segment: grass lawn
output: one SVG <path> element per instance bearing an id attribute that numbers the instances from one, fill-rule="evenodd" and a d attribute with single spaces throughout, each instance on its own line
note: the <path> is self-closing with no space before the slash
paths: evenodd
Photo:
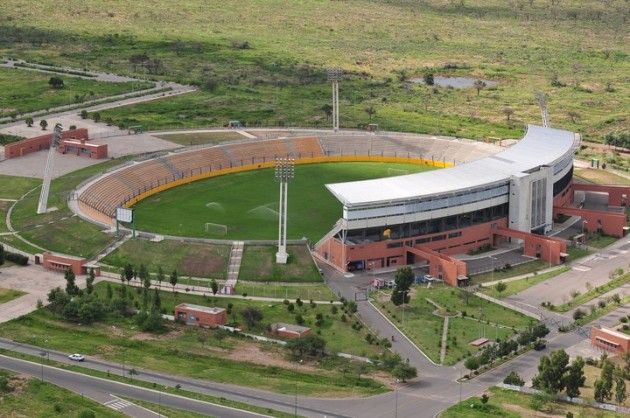
<path id="1" fill-rule="evenodd" d="M 9 199 L 18 199 L 26 192 L 41 185 L 42 180 L 33 178 L 12 176 L 4 175 L 0 175 L 0 198 Z"/>
<path id="2" fill-rule="evenodd" d="M 2 395 L 2 402 L 0 402 L 0 416 L 7 417 L 27 417 L 40 418 L 58 416 L 75 417 L 84 411 L 92 411 L 94 415 L 100 418 L 121 418 L 127 416 L 97 402 L 93 401 L 81 395 L 32 377 L 28 377 L 0 369 L 0 376 L 8 378 L 11 391 Z"/>
<path id="3" fill-rule="evenodd" d="M 0 201 L 0 232 L 8 232 L 8 228 L 6 224 L 6 217 L 9 209 L 13 203 L 14 202 L 6 201 Z"/>
<path id="4" fill-rule="evenodd" d="M 441 0 L 409 1 L 300 2 L 258 1 L 254 10 L 243 0 L 229 0 L 205 9 L 198 0 L 180 0 L 176 16 L 169 7 L 148 13 L 151 3 L 145 0 L 123 5 L 85 0 L 80 9 L 66 8 L 53 16 L 46 12 L 57 4 L 51 0 L 8 3 L 2 12 L 9 22 L 2 27 L 6 35 L 0 49 L 0 54 L 29 60 L 178 81 L 200 85 L 205 89 L 193 95 L 103 112 L 106 117 L 141 125 L 218 126 L 233 118 L 252 124 L 331 126 L 322 106 L 330 101 L 330 86 L 327 82 L 325 68 L 340 67 L 345 71 L 340 91 L 341 125 L 348 128 L 377 122 L 382 128 L 450 134 L 460 137 L 519 137 L 524 122 L 539 121 L 539 112 L 531 91 L 545 90 L 554 104 L 552 111 L 558 127 L 571 129 L 595 137 L 627 128 L 629 86 L 625 78 L 629 68 L 625 38 L 628 7 L 622 1 L 566 0 L 543 7 L 539 2 L 526 3 L 516 9 L 512 3 L 499 0 L 468 0 L 465 5 Z M 499 84 L 476 93 L 474 88 L 448 89 L 408 83 L 410 77 L 422 76 L 429 69 L 439 76 L 462 76 L 492 80 Z M 160 65 L 156 70 L 133 62 L 130 57 L 144 53 Z M 377 113 L 371 117 L 364 110 L 372 105 Z M 26 34 L 17 31 L 24 27 L 38 28 Z M 507 106 L 513 111 L 509 120 L 503 110 Z M 346 16 L 337 21 L 329 16 Z"/>
<path id="5" fill-rule="evenodd" d="M 18 291 L 17 290 L 0 288 L 0 304 L 5 303 L 12 300 L 17 298 L 25 294 L 24 292 Z"/>
<path id="6" fill-rule="evenodd" d="M 273 169 L 265 169 L 233 174 L 187 184 L 152 196 L 136 204 L 137 229 L 169 235 L 226 239 L 259 239 L 276 240 L 278 232 L 278 185 L 273 179 Z M 314 242 L 322 237 L 342 215 L 342 204 L 323 186 L 327 183 L 377 178 L 391 175 L 389 168 L 394 168 L 412 173 L 425 171 L 433 167 L 410 164 L 368 163 L 327 163 L 295 166 L 295 178 L 289 185 L 287 239 L 299 239 L 305 237 Z M 206 229 L 206 222 L 227 227 L 227 235 L 224 229 Z"/>
<path id="7" fill-rule="evenodd" d="M 533 273 L 548 266 L 548 263 L 538 259 L 537 260 L 522 264 L 512 266 L 511 269 L 484 273 L 472 276 L 471 279 L 472 284 L 482 284 L 486 282 L 506 279 L 512 277 Z"/>
<path id="8" fill-rule="evenodd" d="M 481 404 L 480 397 L 473 397 L 454 405 L 441 413 L 440 418 L 479 418 L 492 417 L 515 418 L 525 417 L 529 418 L 540 417 L 565 417 L 567 412 L 572 412 L 575 417 L 622 418 L 623 414 L 596 409 L 590 407 L 556 402 L 547 403 L 538 411 L 533 408 L 534 395 L 500 389 L 495 386 L 486 391 L 490 399 L 485 407 Z"/>
<path id="9" fill-rule="evenodd" d="M 55 74 L 37 71 L 0 68 L 0 91 L 10 91 L 11 95 L 6 95 L 0 102 L 0 117 L 15 114 L 21 114 L 68 104 L 73 104 L 128 92 L 144 88 L 152 87 L 152 83 L 142 82 L 129 82 L 121 83 L 103 82 L 75 77 L 65 74 Z M 63 88 L 52 88 L 48 83 L 52 75 L 63 79 L 64 84 Z M 35 131 L 40 129 L 37 121 L 31 129 Z"/>
<path id="10" fill-rule="evenodd" d="M 391 320 L 428 356 L 435 362 L 439 364 L 440 352 L 440 344 L 444 318 L 434 315 L 435 306 L 426 301 L 427 297 L 452 314 L 459 312 L 467 318 L 450 318 L 449 323 L 448 344 L 444 364 L 449 365 L 453 364 L 470 354 L 476 353 L 478 349 L 467 344 L 476 339 L 485 336 L 491 339 L 499 338 L 504 339 L 515 334 L 512 328 L 519 330 L 526 328 L 531 323 L 531 319 L 520 314 L 472 295 L 467 303 L 460 299 L 461 291 L 454 288 L 437 286 L 430 289 L 423 287 L 413 287 L 410 304 L 405 305 L 403 322 L 403 307 L 396 307 L 389 301 L 379 301 L 373 303 Z M 495 323 L 509 328 L 494 327 Z"/>
<path id="11" fill-rule="evenodd" d="M 289 258 L 287 264 L 277 264 L 275 261 L 275 255 L 277 251 L 277 246 L 258 246 L 246 245 L 243 254 L 242 262 L 239 274 L 239 280 L 266 282 L 322 282 L 322 277 L 318 270 L 306 245 L 297 245 L 287 246 L 287 251 Z"/>
<path id="12" fill-rule="evenodd" d="M 11 246 L 22 251 L 32 254 L 41 253 L 42 250 L 26 243 L 17 237 L 13 235 L 4 235 L 0 237 L 0 243 L 6 244 Z"/>
<path id="13" fill-rule="evenodd" d="M 592 289 L 579 295 L 568 302 L 555 307 L 554 310 L 560 312 L 566 312 L 574 308 L 584 304 L 601 295 L 619 287 L 629 282 L 630 282 L 630 274 L 625 274 L 610 281 L 604 285 Z"/>
<path id="14" fill-rule="evenodd" d="M 516 294 L 526 289 L 556 276 L 570 270 L 572 268 L 566 266 L 546 273 L 532 275 L 519 280 L 515 280 L 510 282 L 506 282 L 507 289 L 500 293 L 497 291 L 495 286 L 483 287 L 479 290 L 483 293 L 495 298 L 500 299 Z"/>
<path id="15" fill-rule="evenodd" d="M 293 300 L 299 298 L 305 301 L 313 300 L 320 301 L 326 301 L 337 300 L 338 297 L 324 284 L 316 284 L 280 285 L 275 283 L 265 284 L 254 282 L 244 282 L 239 280 L 238 285 L 238 294 L 247 293 L 248 296 L 266 297 Z"/>
<path id="16" fill-rule="evenodd" d="M 185 146 L 191 146 L 205 144 L 219 144 L 223 142 L 236 140 L 245 138 L 244 136 L 236 132 L 200 132 L 196 133 L 166 134 L 156 136 L 167 141 L 173 142 Z"/>
<path id="17" fill-rule="evenodd" d="M 630 179 L 618 175 L 613 172 L 599 169 L 575 169 L 575 175 L 588 181 L 597 184 L 630 185 Z"/>
<path id="18" fill-rule="evenodd" d="M 3 337 L 36 345 L 43 345 L 46 338 L 52 350 L 75 352 L 120 362 L 122 355 L 122 346 L 125 346 L 125 361 L 129 368 L 149 369 L 172 374 L 266 389 L 282 393 L 293 393 L 297 376 L 298 392 L 305 395 L 322 396 L 370 395 L 386 391 L 383 385 L 367 378 L 358 379 L 354 374 L 344 377 L 339 367 L 324 367 L 309 359 L 305 359 L 306 366 L 296 372 L 294 363 L 287 362 L 285 350 L 277 346 L 253 342 L 248 339 L 230 336 L 219 338 L 216 331 L 171 324 L 166 334 L 152 335 L 139 332 L 130 320 L 120 319 L 88 326 L 63 322 L 53 316 L 45 309 L 0 325 Z M 215 300 L 188 294 L 175 294 L 164 290 L 161 294 L 162 305 L 169 313 L 178 303 L 193 303 L 227 308 L 228 302 L 233 304 L 232 311 L 240 322 L 240 311 L 247 306 L 256 306 L 263 312 L 264 318 L 256 328 L 248 331 L 258 334 L 265 333 L 265 325 L 277 321 L 294 323 L 298 312 L 302 314 L 307 324 L 312 326 L 316 313 L 321 312 L 325 318 L 320 332 L 328 342 L 327 348 L 336 352 L 347 352 L 362 355 L 375 354 L 382 351 L 378 346 L 365 344 L 365 329 L 358 331 L 351 327 L 351 321 L 341 322 L 341 311 L 332 315 L 330 304 L 320 305 L 313 308 L 307 303 L 293 313 L 288 313 L 286 306 L 282 304 L 259 303 L 238 298 L 232 299 L 219 298 Z M 100 294 L 105 294 L 106 284 L 101 282 L 96 286 Z M 274 359 L 271 363 L 262 360 L 264 355 Z M 136 300 L 142 299 L 135 291 L 130 291 Z M 203 334 L 207 340 L 202 344 L 198 339 Z M 121 286 L 113 282 L 114 289 Z"/>
<path id="19" fill-rule="evenodd" d="M 599 234 L 595 233 L 596 234 L 587 234 L 586 241 L 586 245 L 597 248 L 604 248 L 616 242 L 619 238 Z"/>
<path id="20" fill-rule="evenodd" d="M 129 263 L 138 268 L 141 263 L 145 265 L 150 272 L 157 273 L 158 267 L 161 266 L 166 275 L 176 269 L 180 275 L 185 275 L 197 277 L 209 277 L 219 279 L 225 279 L 231 246 L 227 245 L 204 244 L 198 243 L 184 243 L 170 240 L 166 240 L 156 243 L 145 240 L 129 240 L 102 260 L 103 263 L 119 267 L 123 267 Z"/>

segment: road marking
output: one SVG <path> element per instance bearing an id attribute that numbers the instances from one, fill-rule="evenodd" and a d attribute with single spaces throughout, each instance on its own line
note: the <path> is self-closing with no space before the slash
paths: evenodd
<path id="1" fill-rule="evenodd" d="M 118 411 L 127 407 L 131 406 L 135 405 L 134 404 L 128 401 L 118 398 L 116 398 L 112 400 L 105 403 L 103 404 L 110 408 L 115 410 Z"/>
<path id="2" fill-rule="evenodd" d="M 584 272 L 592 270 L 591 269 L 591 268 L 586 266 L 580 265 L 575 265 L 577 266 L 573 266 L 572 269 L 575 270 Z"/>

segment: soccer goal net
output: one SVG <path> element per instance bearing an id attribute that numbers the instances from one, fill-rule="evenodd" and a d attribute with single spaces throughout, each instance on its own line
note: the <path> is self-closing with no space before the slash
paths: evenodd
<path id="1" fill-rule="evenodd" d="M 205 232 L 210 234 L 217 235 L 223 235 L 223 236 L 227 235 L 228 228 L 226 225 L 213 223 L 205 223 Z"/>

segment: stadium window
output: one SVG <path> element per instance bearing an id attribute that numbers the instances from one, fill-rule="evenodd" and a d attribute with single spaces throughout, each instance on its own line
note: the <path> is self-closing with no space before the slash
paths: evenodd
<path id="1" fill-rule="evenodd" d="M 446 239 L 446 235 L 444 234 L 440 235 L 439 235 L 432 237 L 432 242 L 434 242 Z"/>
<path id="2" fill-rule="evenodd" d="M 387 244 L 387 248 L 399 248 L 403 246 L 403 244 L 402 242 L 399 242 L 395 243 L 391 243 Z"/>
<path id="3" fill-rule="evenodd" d="M 431 239 L 429 238 L 419 238 L 421 239 L 416 239 L 415 243 L 417 244 L 421 244 L 425 243 L 430 242 Z"/>
<path id="4" fill-rule="evenodd" d="M 452 233 L 448 234 L 448 238 L 454 238 L 459 237 L 463 234 L 462 233 L 461 231 L 459 231 Z"/>

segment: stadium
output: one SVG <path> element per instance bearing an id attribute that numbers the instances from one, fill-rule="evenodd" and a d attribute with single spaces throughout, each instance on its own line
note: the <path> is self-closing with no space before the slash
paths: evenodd
<path id="1" fill-rule="evenodd" d="M 581 216 L 591 228 L 613 236 L 623 236 L 625 226 L 618 212 L 590 210 L 584 207 L 585 194 L 591 191 L 610 195 L 609 206 L 621 207 L 627 193 L 624 187 L 605 187 L 573 184 L 573 156 L 580 144 L 580 134 L 562 130 L 529 125 L 523 138 L 507 148 L 477 141 L 395 133 L 332 132 L 284 133 L 274 138 L 262 137 L 161 153 L 143 161 L 129 162 L 76 189 L 73 210 L 86 219 L 110 227 L 114 225 L 117 208 L 129 208 L 148 197 L 169 189 L 199 180 L 236 173 L 273 167 L 277 158 L 291 158 L 298 164 L 369 161 L 409 163 L 438 167 L 442 170 L 361 181 L 327 184 L 327 188 L 339 202 L 341 217 L 330 231 L 311 246 L 315 256 L 341 271 L 364 270 L 426 262 L 431 274 L 455 286 L 467 283 L 466 263 L 449 256 L 476 249 L 488 244 L 492 246 L 507 242 L 519 243 L 525 256 L 537 257 L 557 265 L 566 255 L 567 241 L 549 236 L 554 217 L 560 214 Z M 228 228 L 211 224 L 210 228 Z"/>

